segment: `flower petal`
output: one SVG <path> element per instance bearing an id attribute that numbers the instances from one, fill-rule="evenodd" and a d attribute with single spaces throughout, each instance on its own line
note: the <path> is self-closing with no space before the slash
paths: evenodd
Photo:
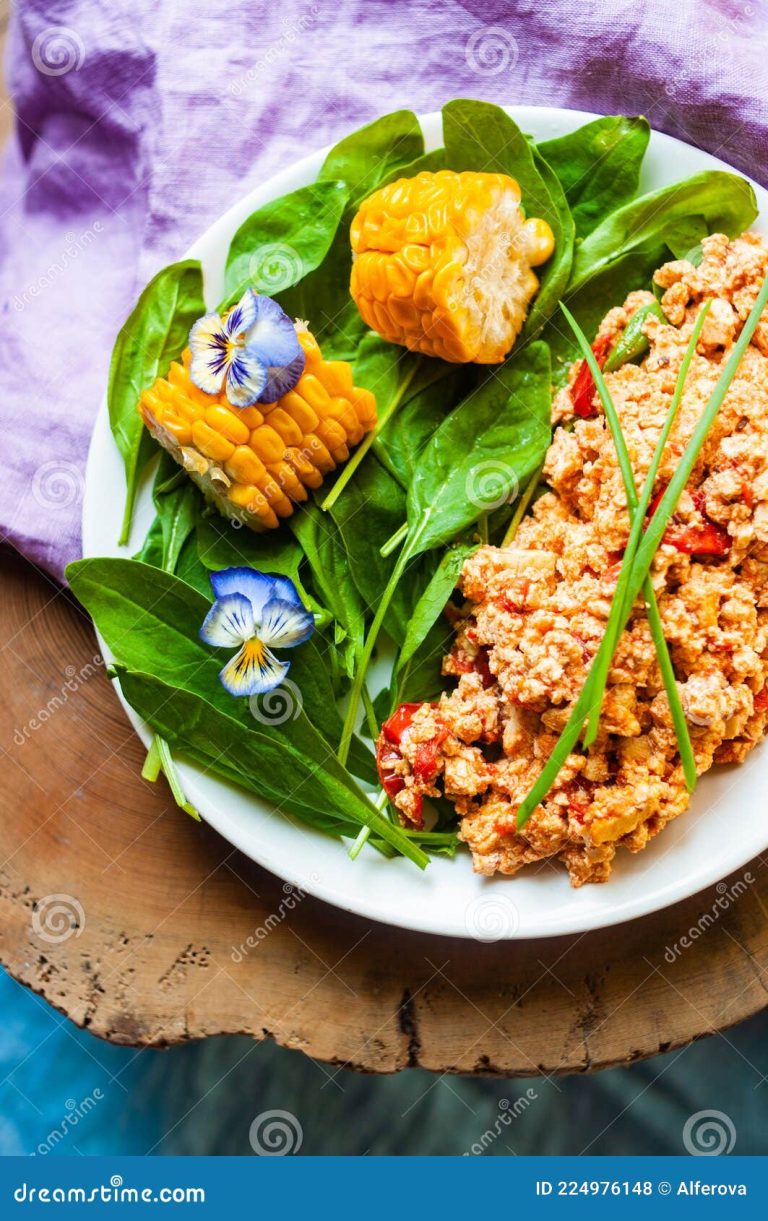
<path id="1" fill-rule="evenodd" d="M 247 598 L 251 605 L 255 622 L 259 622 L 264 606 L 276 596 L 283 597 L 282 586 L 278 591 L 277 584 L 288 578 L 275 578 L 257 570 L 247 567 L 231 567 L 210 574 L 211 585 L 216 599 L 220 600 L 229 595 L 240 594 Z"/>
<path id="2" fill-rule="evenodd" d="M 263 364 L 267 366 L 285 366 L 303 354 L 293 322 L 275 300 L 266 296 L 256 295 L 256 318 L 245 334 L 245 349 L 253 349 Z"/>
<path id="3" fill-rule="evenodd" d="M 219 314 L 209 313 L 197 320 L 193 325 L 189 334 L 189 344 L 191 351 L 190 378 L 197 387 L 208 394 L 217 394 L 221 389 L 230 360 L 230 342 Z"/>
<path id="4" fill-rule="evenodd" d="M 311 613 L 302 607 L 297 607 L 294 603 L 275 598 L 264 607 L 258 629 L 258 635 L 263 644 L 279 647 L 293 647 L 304 642 L 312 635 L 315 626 L 314 617 Z"/>
<path id="5" fill-rule="evenodd" d="M 271 578 L 273 580 L 274 588 L 271 597 L 276 598 L 291 603 L 299 608 L 304 609 L 303 603 L 294 583 L 290 578 L 280 575 L 276 575 Z"/>
<path id="6" fill-rule="evenodd" d="M 238 592 L 234 592 L 217 599 L 206 617 L 200 630 L 200 637 L 205 643 L 217 647 L 236 647 L 254 636 L 256 630 L 253 607 L 247 596 Z"/>
<path id="7" fill-rule="evenodd" d="M 295 387 L 304 371 L 305 361 L 305 355 L 303 351 L 285 366 L 268 366 L 266 385 L 259 398 L 259 403 L 271 403 L 276 401 Z"/>
<path id="8" fill-rule="evenodd" d="M 236 347 L 233 351 L 227 374 L 226 393 L 229 401 L 233 406 L 244 408 L 257 402 L 267 383 L 267 366 L 259 360 L 258 353 L 245 348 Z"/>
<path id="9" fill-rule="evenodd" d="M 290 663 L 278 660 L 263 644 L 260 640 L 254 638 L 244 643 L 240 650 L 220 672 L 220 678 L 226 690 L 236 696 L 245 696 L 267 692 L 278 686 L 283 680 L 290 667 Z"/>
<path id="10" fill-rule="evenodd" d="M 257 311 L 257 297 L 253 289 L 248 288 L 240 300 L 230 311 L 224 321 L 224 328 L 228 336 L 233 340 L 239 335 L 250 328 L 255 320 Z"/>

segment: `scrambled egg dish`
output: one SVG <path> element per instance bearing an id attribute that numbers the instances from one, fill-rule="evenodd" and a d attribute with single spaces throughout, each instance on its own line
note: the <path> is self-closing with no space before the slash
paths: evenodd
<path id="1" fill-rule="evenodd" d="M 583 372 L 578 361 L 554 402 L 555 430 L 543 473 L 547 487 L 509 547 L 482 546 L 465 562 L 458 586 L 465 602 L 452 610 L 456 641 L 443 663 L 443 674 L 458 678 L 458 687 L 435 704 L 405 705 L 387 722 L 379 742 L 379 764 L 404 824 L 421 826 L 423 798 L 445 795 L 454 805 L 477 872 L 514 874 L 523 866 L 549 857 L 562 860 L 574 886 L 607 880 L 618 846 L 640 851 L 689 802 L 668 703 L 642 601 L 637 602 L 613 660 L 597 740 L 589 750 L 575 750 L 522 830 L 516 830 L 517 809 L 539 774 L 567 719 L 603 635 L 629 531 L 627 503 L 612 437 L 595 392 L 584 407 Z M 651 573 L 700 774 L 716 763 L 739 763 L 763 737 L 768 715 L 768 310 L 749 345 L 654 561 Z M 700 265 L 681 260 L 665 264 L 654 275 L 667 323 L 650 314 L 643 328 L 650 345 L 643 361 L 606 374 L 640 490 L 670 405 L 678 372 L 701 302 L 712 301 L 688 376 L 683 400 L 660 467 L 654 500 L 664 492 L 768 271 L 768 246 L 760 236 L 748 233 L 733 241 L 719 234 L 705 240 Z M 605 352 L 652 294 L 637 291 L 602 320 L 594 350 Z"/>

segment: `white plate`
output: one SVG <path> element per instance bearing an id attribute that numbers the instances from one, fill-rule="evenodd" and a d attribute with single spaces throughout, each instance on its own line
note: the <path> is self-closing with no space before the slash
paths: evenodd
<path id="1" fill-rule="evenodd" d="M 489 940 L 571 934 L 608 926 L 647 914 L 689 896 L 740 868 L 768 846 L 768 826 L 763 798 L 768 785 L 768 750 L 759 747 L 740 768 L 718 769 L 703 779 L 689 811 L 669 825 L 640 856 L 620 852 L 609 884 L 572 890 L 565 869 L 546 864 L 510 879 L 485 880 L 472 873 L 468 856 L 462 852 L 452 861 L 436 857 L 424 873 L 403 859 L 389 861 L 366 848 L 354 863 L 349 860 L 344 846 L 282 817 L 256 798 L 183 763 L 179 769 L 187 794 L 209 824 L 245 854 L 280 877 L 337 906 L 375 920 L 423 932 Z M 141 488 L 129 548 L 117 548 L 124 480 L 121 458 L 111 436 L 105 402 L 97 419 L 88 460 L 83 520 L 83 555 L 129 555 L 139 547 L 153 516 L 149 484 Z M 327 150 L 318 151 L 286 169 L 241 200 L 194 244 L 187 255 L 202 260 L 207 300 L 212 304 L 222 296 L 225 256 L 233 233 L 251 212 L 272 199 L 314 180 Z M 643 170 L 641 191 L 652 190 L 706 169 L 730 169 L 722 161 L 672 138 L 653 132 Z M 524 130 L 543 140 L 569 131 L 596 115 L 560 109 L 516 107 L 509 110 Z M 421 119 L 428 150 L 441 144 L 440 114 L 431 114 Z M 768 193 L 753 183 L 762 215 L 755 227 L 766 233 Z M 122 700 L 130 720 L 146 743 L 149 737 L 146 726 Z"/>

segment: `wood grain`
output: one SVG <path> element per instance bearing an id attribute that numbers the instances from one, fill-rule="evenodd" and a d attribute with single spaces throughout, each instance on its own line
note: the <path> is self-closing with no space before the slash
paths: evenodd
<path id="1" fill-rule="evenodd" d="M 515 1075 L 592 1070 L 653 1055 L 739 1021 L 765 1006 L 768 989 L 768 873 L 759 860 L 741 878 L 742 895 L 715 919 L 706 918 L 719 894 L 715 890 L 630 925 L 575 938 L 488 944 L 417 935 L 371 924 L 308 898 L 286 895 L 283 885 L 174 807 L 164 786 L 141 781 L 142 746 L 129 727 L 99 660 L 89 621 L 70 599 L 17 557 L 1 553 L 3 644 L 0 662 L 0 826 L 0 957 L 12 974 L 82 1026 L 117 1043 L 161 1046 L 215 1034 L 240 1032 L 302 1050 L 330 1064 L 386 1073 L 416 1064 L 440 1072 Z M 665 957 L 665 951 L 701 921 L 706 920 L 687 950 Z M 56 901 L 75 917 L 57 923 Z M 250 936 L 256 948 L 237 952 Z"/>

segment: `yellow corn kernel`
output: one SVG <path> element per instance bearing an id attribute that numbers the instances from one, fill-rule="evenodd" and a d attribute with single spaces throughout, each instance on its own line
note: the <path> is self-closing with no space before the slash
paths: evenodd
<path id="1" fill-rule="evenodd" d="M 197 420 L 192 426 L 192 436 L 195 447 L 205 456 L 217 462 L 225 462 L 234 452 L 234 445 L 219 433 L 212 428 L 203 420 Z"/>
<path id="2" fill-rule="evenodd" d="M 292 468 L 305 487 L 314 488 L 321 486 L 323 479 L 322 473 L 300 449 L 291 447 L 285 452 L 285 460 Z"/>
<path id="3" fill-rule="evenodd" d="M 225 471 L 235 482 L 247 484 L 255 484 L 265 476 L 266 466 L 248 445 L 237 446 L 225 465 Z"/>
<path id="4" fill-rule="evenodd" d="M 313 430 L 317 425 L 319 418 L 318 414 L 313 410 L 301 395 L 292 390 L 280 400 L 280 404 L 296 423 L 303 435 Z"/>
<path id="5" fill-rule="evenodd" d="M 293 510 L 293 506 L 273 476 L 268 472 L 264 480 L 257 486 L 279 517 L 289 517 Z"/>
<path id="6" fill-rule="evenodd" d="M 179 445 L 188 446 L 192 444 L 192 430 L 188 423 L 181 421 L 174 417 L 167 415 L 162 419 L 162 426 L 173 435 Z"/>
<path id="7" fill-rule="evenodd" d="M 548 260 L 554 248 L 554 237 L 548 223 L 539 217 L 526 220 L 520 204 L 520 185 L 504 174 L 443 171 L 423 173 L 385 185 L 363 202 L 350 228 L 354 259 L 349 289 L 364 321 L 390 342 L 453 362 L 499 363 L 507 355 L 523 325 L 539 281 L 532 280 L 530 269 Z"/>
<path id="8" fill-rule="evenodd" d="M 324 474 L 334 469 L 336 464 L 328 448 L 316 433 L 310 433 L 305 436 L 302 452 L 308 456 L 316 468 Z"/>
<path id="9" fill-rule="evenodd" d="M 276 528 L 279 523 L 276 515 L 263 494 L 256 486 L 235 484 L 229 489 L 228 497 L 235 506 L 257 516 L 264 528 Z"/>
<path id="10" fill-rule="evenodd" d="M 523 229 L 529 252 L 529 259 L 531 266 L 539 266 L 548 260 L 554 251 L 555 241 L 553 232 L 549 224 L 541 218 L 532 218 L 524 222 Z"/>
<path id="11" fill-rule="evenodd" d="M 344 429 L 339 423 L 326 415 L 320 422 L 315 433 L 327 446 L 331 453 L 336 449 L 344 445 L 346 435 Z"/>
<path id="12" fill-rule="evenodd" d="M 246 426 L 251 430 L 255 429 L 264 423 L 264 415 L 256 406 L 252 406 L 238 410 L 239 417 Z"/>
<path id="13" fill-rule="evenodd" d="M 205 411 L 205 419 L 207 424 L 217 432 L 236 445 L 241 445 L 249 441 L 250 431 L 246 424 L 231 410 L 221 405 L 209 406 Z"/>
<path id="14" fill-rule="evenodd" d="M 277 464 L 272 465 L 269 470 L 286 496 L 295 502 L 301 502 L 307 499 L 308 492 L 288 462 L 284 460 Z"/>
<path id="15" fill-rule="evenodd" d="M 350 397 L 354 389 L 351 365 L 344 361 L 330 361 L 325 363 L 317 370 L 317 377 L 330 396 Z"/>
<path id="16" fill-rule="evenodd" d="M 301 393 L 306 402 L 321 415 L 330 401 L 330 394 L 318 377 L 311 373 L 305 373 L 300 380 Z"/>
<path id="17" fill-rule="evenodd" d="M 302 431 L 298 425 L 286 411 L 278 404 L 266 415 L 266 424 L 277 432 L 286 446 L 300 444 L 303 436 Z"/>
<path id="18" fill-rule="evenodd" d="M 344 431 L 347 440 L 352 444 L 357 444 L 364 432 L 353 405 L 345 398 L 338 396 L 331 399 L 327 409 L 328 415 L 338 423 Z"/>
<path id="19" fill-rule="evenodd" d="M 254 451 L 266 465 L 279 461 L 284 454 L 285 444 L 279 434 L 268 425 L 264 424 L 250 433 L 250 444 Z"/>

